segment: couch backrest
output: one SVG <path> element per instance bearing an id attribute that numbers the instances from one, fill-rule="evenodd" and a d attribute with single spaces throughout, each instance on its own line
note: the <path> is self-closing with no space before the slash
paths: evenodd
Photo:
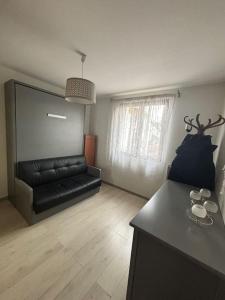
<path id="1" fill-rule="evenodd" d="M 17 177 L 25 182 L 29 185 L 33 187 L 55 181 L 56 180 L 86 172 L 87 167 L 84 156 L 79 155 L 79 156 L 60 157 L 37 160 L 27 161 L 18 162 L 17 169 Z"/>

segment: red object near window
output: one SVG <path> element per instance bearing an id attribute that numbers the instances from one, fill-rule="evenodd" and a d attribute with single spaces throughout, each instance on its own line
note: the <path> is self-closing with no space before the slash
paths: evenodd
<path id="1" fill-rule="evenodd" d="M 95 162 L 96 144 L 96 136 L 94 135 L 85 135 L 84 148 L 84 152 L 87 165 L 94 166 L 95 166 Z"/>

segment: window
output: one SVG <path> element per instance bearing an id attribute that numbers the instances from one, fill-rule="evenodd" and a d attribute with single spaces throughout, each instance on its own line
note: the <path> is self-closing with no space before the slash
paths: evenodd
<path id="1" fill-rule="evenodd" d="M 162 162 L 164 154 L 164 147 L 168 129 L 169 119 L 171 112 L 171 104 L 174 97 L 162 97 L 157 96 L 153 97 L 149 97 L 120 101 L 114 100 L 112 106 L 112 116 L 109 149 L 110 160 L 114 163 L 123 164 L 125 158 L 127 162 L 132 159 L 137 160 L 142 160 L 155 163 L 159 163 Z"/>

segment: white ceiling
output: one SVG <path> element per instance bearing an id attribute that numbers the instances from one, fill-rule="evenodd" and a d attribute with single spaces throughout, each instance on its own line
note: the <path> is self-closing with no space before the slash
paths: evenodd
<path id="1" fill-rule="evenodd" d="M 224 81 L 225 77 L 225 0 L 219 0 L 15 0 L 0 0 L 0 63 L 6 66 L 59 86 L 65 87 L 65 81 L 67 77 L 80 76 L 81 72 L 80 58 L 74 51 L 78 49 L 86 53 L 87 57 L 84 69 L 85 77 L 95 82 L 98 94 L 111 93 L 155 87 L 173 85 L 188 85 Z"/>

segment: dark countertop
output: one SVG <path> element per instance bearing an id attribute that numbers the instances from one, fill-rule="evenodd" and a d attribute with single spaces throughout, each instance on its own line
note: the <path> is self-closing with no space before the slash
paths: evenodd
<path id="1" fill-rule="evenodd" d="M 158 239 L 172 247 L 175 248 L 196 261 L 204 265 L 223 277 L 225 277 L 225 228 L 222 217 L 220 212 L 215 215 L 214 225 L 201 227 L 192 222 L 186 215 L 186 211 L 190 206 L 190 201 L 189 194 L 193 187 L 173 181 L 167 180 L 145 206 L 140 211 L 131 222 L 130 225 L 137 229 L 142 231 Z"/>

